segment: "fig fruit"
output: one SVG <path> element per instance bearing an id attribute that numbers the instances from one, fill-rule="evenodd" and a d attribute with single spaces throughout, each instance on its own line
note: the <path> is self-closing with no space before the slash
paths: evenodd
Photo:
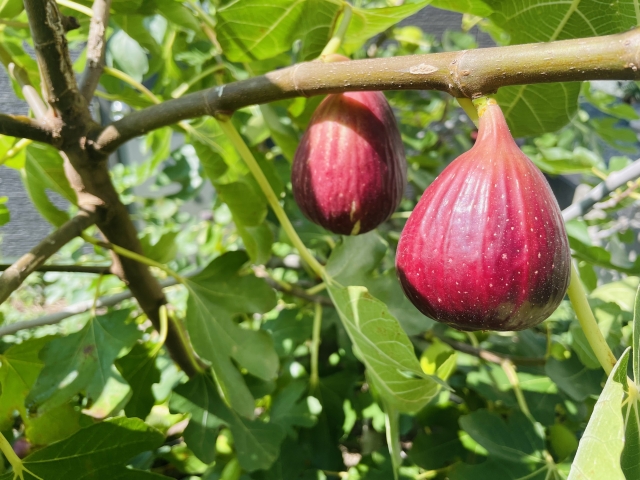
<path id="1" fill-rule="evenodd" d="M 544 176 L 517 146 L 510 133 L 500 107 L 491 99 L 481 99 L 479 110 L 479 133 L 475 145 L 451 163 L 427 189 L 409 218 L 400 237 L 396 260 L 397 273 L 405 294 L 418 309 L 427 316 L 461 330 L 522 330 L 539 324 L 555 310 L 565 295 L 570 279 L 570 249 L 559 206 Z"/>
<path id="2" fill-rule="evenodd" d="M 375 228 L 390 217 L 400 203 L 406 181 L 406 164 L 403 145 L 398 127 L 391 108 L 382 92 L 350 92 L 328 95 L 320 104 L 315 112 L 294 156 L 292 172 L 292 184 L 294 197 L 303 214 L 311 221 L 335 233 L 347 235 L 355 235 L 367 232 Z"/>

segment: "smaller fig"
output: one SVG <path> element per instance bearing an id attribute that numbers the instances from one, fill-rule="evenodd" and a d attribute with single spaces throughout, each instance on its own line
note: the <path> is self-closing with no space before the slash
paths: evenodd
<path id="1" fill-rule="evenodd" d="M 500 108 L 494 101 L 483 99 L 487 102 L 479 108 L 479 131 L 475 145 L 451 163 L 425 191 L 404 228 L 398 245 L 396 261 L 397 272 L 405 294 L 420 311 L 431 318 L 462 330 L 520 330 L 535 326 L 551 315 L 564 297 L 570 278 L 570 250 L 559 206 L 544 176 L 518 147 L 512 137 Z"/>
<path id="2" fill-rule="evenodd" d="M 317 108 L 294 156 L 292 172 L 292 184 L 294 197 L 303 214 L 311 221 L 335 233 L 347 235 L 355 235 L 370 231 L 388 219 L 400 203 L 406 181 L 406 162 L 401 137 L 393 112 L 382 92 L 347 92 L 327 96 Z"/>

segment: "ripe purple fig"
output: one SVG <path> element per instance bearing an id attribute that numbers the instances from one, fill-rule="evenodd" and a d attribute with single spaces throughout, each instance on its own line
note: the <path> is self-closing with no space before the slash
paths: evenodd
<path id="1" fill-rule="evenodd" d="M 501 110 L 494 100 L 482 99 L 487 103 L 481 104 L 478 138 L 474 146 L 451 163 L 427 189 L 405 225 L 398 245 L 396 263 L 398 277 L 407 296 L 416 307 L 427 316 L 461 330 L 522 330 L 539 324 L 555 310 L 565 295 L 570 279 L 570 250 L 559 206 L 544 176 L 517 146 L 511 135 Z"/>
<path id="2" fill-rule="evenodd" d="M 329 95 L 322 101 L 315 112 L 296 152 L 293 163 L 292 180 L 294 198 L 304 215 L 313 222 L 335 233 L 347 235 L 355 235 L 367 232 L 375 228 L 390 217 L 400 203 L 406 181 L 406 163 L 402 141 L 394 115 L 382 92 L 348 92 Z"/>

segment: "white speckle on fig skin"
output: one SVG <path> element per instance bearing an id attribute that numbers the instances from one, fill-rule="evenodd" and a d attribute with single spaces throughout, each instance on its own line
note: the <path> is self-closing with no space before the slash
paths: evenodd
<path id="1" fill-rule="evenodd" d="M 406 224 L 399 242 L 396 259 L 398 277 L 407 296 L 421 312 L 430 317 L 461 330 L 520 330 L 537 325 L 553 312 L 565 295 L 570 275 L 570 250 L 559 207 L 543 175 L 519 149 L 511 137 L 502 113 L 497 105 L 490 105 L 480 120 L 480 128 L 475 145 L 448 166 L 425 192 Z M 416 271 L 429 271 L 430 275 L 415 276 Z"/>

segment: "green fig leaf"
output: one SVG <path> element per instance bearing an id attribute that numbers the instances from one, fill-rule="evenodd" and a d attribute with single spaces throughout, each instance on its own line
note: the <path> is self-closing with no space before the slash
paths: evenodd
<path id="1" fill-rule="evenodd" d="M 278 425 L 257 420 L 249 420 L 240 416 L 223 402 L 212 379 L 202 374 L 175 388 L 171 401 L 171 408 L 175 411 L 191 413 L 191 419 L 184 433 L 186 444 L 202 461 L 211 462 L 215 459 L 215 447 L 220 425 L 227 425 L 231 430 L 240 465 L 247 471 L 269 468 L 278 457 L 281 443 L 284 438 L 284 430 Z"/>
<path id="2" fill-rule="evenodd" d="M 119 417 L 106 420 L 82 429 L 66 439 L 43 448 L 27 456 L 23 461 L 23 466 L 38 477 L 25 472 L 24 480 L 46 479 L 51 480 L 68 480 L 72 471 L 73 478 L 80 480 L 101 480 L 105 479 L 126 480 L 142 479 L 143 480 L 165 479 L 169 477 L 127 468 L 128 461 L 140 453 L 160 447 L 165 437 L 157 430 L 145 424 L 142 420 Z M 13 471 L 0 476 L 0 480 L 14 480 Z"/>
<path id="3" fill-rule="evenodd" d="M 276 304 L 275 294 L 265 281 L 250 274 L 240 276 L 239 271 L 248 260 L 247 254 L 241 251 L 227 253 L 217 258 L 199 274 L 188 279 L 185 284 L 189 291 L 186 321 L 192 343 L 197 353 L 211 363 L 218 382 L 229 404 L 245 417 L 252 418 L 254 414 L 254 400 L 245 383 L 244 379 L 232 360 L 253 375 L 264 380 L 270 380 L 276 377 L 279 364 L 278 356 L 274 349 L 272 339 L 266 331 L 256 331 L 240 327 L 233 318 L 236 314 L 263 313 L 272 309 Z"/>
<path id="4" fill-rule="evenodd" d="M 586 429 L 580 441 L 578 449 L 572 465 L 568 480 L 625 480 L 625 476 L 622 471 L 620 460 L 624 445 L 625 435 L 624 422 L 622 410 L 622 402 L 627 379 L 626 374 L 629 355 L 628 349 L 614 367 L 596 404 Z"/>
<path id="5" fill-rule="evenodd" d="M 382 397 L 394 408 L 405 413 L 417 412 L 439 392 L 442 382 L 435 377 L 424 374 L 416 357 L 412 344 L 398 322 L 390 313 L 386 305 L 369 294 L 366 288 L 358 286 L 343 287 L 333 281 L 328 286 L 328 290 L 345 328 L 353 344 L 354 352 L 367 368 L 368 373 Z"/>

